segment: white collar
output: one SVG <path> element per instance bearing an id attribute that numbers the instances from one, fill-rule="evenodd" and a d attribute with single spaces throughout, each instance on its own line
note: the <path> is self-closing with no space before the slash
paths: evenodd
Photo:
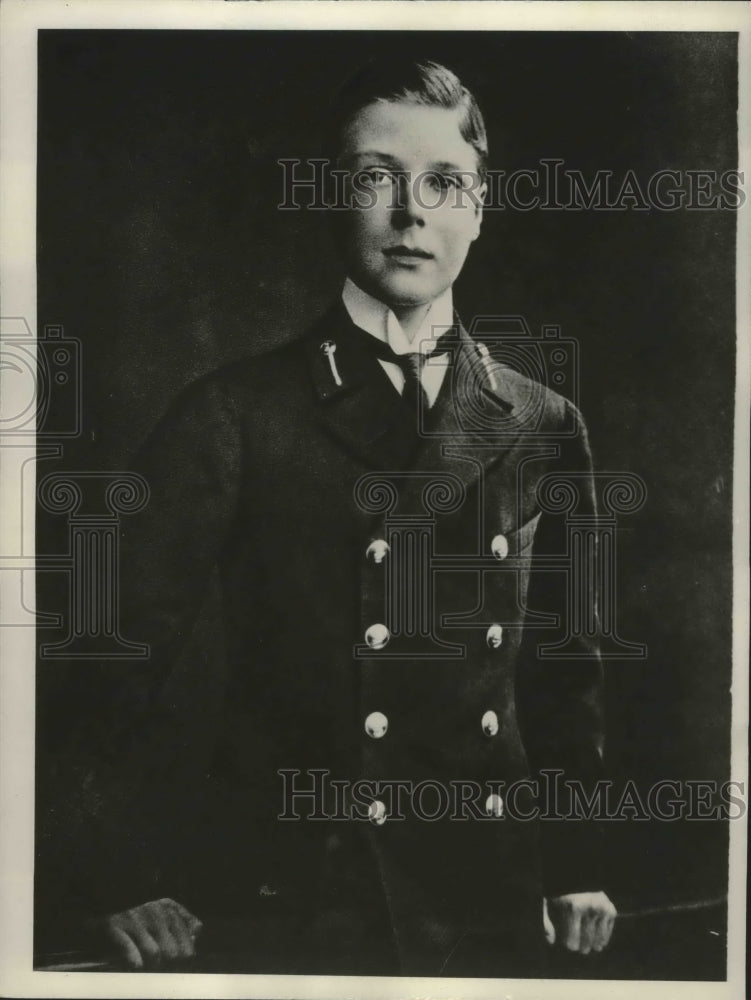
<path id="1" fill-rule="evenodd" d="M 412 341 L 410 341 L 392 310 L 382 302 L 361 289 L 348 277 L 342 292 L 342 300 L 353 322 L 359 327 L 389 345 L 396 354 L 419 353 L 430 354 L 435 346 L 435 339 L 453 325 L 453 299 L 451 286 L 432 302 Z"/>

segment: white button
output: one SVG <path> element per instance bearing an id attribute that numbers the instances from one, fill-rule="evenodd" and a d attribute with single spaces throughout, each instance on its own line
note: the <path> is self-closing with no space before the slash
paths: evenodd
<path id="1" fill-rule="evenodd" d="M 499 560 L 503 560 L 507 557 L 509 549 L 508 542 L 505 536 L 501 534 L 497 534 L 492 540 L 491 545 L 491 551 L 494 557 Z"/>
<path id="2" fill-rule="evenodd" d="M 375 739 L 380 739 L 386 734 L 388 727 L 388 718 L 382 713 L 377 711 L 369 714 L 365 720 L 365 730 L 368 735 Z"/>
<path id="3" fill-rule="evenodd" d="M 366 553 L 366 557 L 370 559 L 377 564 L 381 564 L 390 551 L 390 547 L 386 541 L 382 539 L 375 539 L 368 547 Z"/>
<path id="4" fill-rule="evenodd" d="M 486 636 L 487 645 L 491 648 L 496 649 L 501 646 L 503 639 L 503 627 L 497 624 L 493 624 L 488 629 Z"/>
<path id="5" fill-rule="evenodd" d="M 488 710 L 484 714 L 481 721 L 482 731 L 488 736 L 495 736 L 499 730 L 499 721 L 496 712 L 492 710 Z"/>
<path id="6" fill-rule="evenodd" d="M 490 816 L 501 817 L 503 814 L 503 801 L 500 795 L 494 793 L 489 795 L 486 801 L 486 811 Z"/>
<path id="7" fill-rule="evenodd" d="M 378 650 L 383 648 L 389 642 L 390 634 L 386 626 L 380 623 L 376 623 L 368 627 L 365 633 L 365 641 L 370 648 Z"/>
<path id="8" fill-rule="evenodd" d="M 377 800 L 375 800 L 369 804 L 368 817 L 375 825 L 384 825 L 386 818 L 386 808 L 384 802 Z"/>

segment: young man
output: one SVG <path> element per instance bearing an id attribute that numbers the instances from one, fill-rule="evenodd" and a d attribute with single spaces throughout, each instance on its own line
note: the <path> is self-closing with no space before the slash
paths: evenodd
<path id="1" fill-rule="evenodd" d="M 575 951 L 599 951 L 607 944 L 616 912 L 603 890 L 597 831 L 585 820 L 530 822 L 531 802 L 516 793 L 544 770 L 591 785 L 601 767 L 600 663 L 585 632 L 564 660 L 540 658 L 537 644 L 558 634 L 532 630 L 536 615 L 548 613 L 566 631 L 565 574 L 535 569 L 535 559 L 565 552 L 565 519 L 539 503 L 538 486 L 551 474 L 585 481 L 583 506 L 592 506 L 591 470 L 585 430 L 571 403 L 499 364 L 465 332 L 453 310 L 452 287 L 480 230 L 487 145 L 483 120 L 473 97 L 448 68 L 426 63 L 366 68 L 343 90 L 333 117 L 338 168 L 347 179 L 331 217 L 348 274 L 340 300 L 304 337 L 280 349 L 211 376 L 186 390 L 159 425 L 138 464 L 152 492 L 148 508 L 126 522 L 121 551 L 124 634 L 151 645 L 148 672 L 131 668 L 113 713 L 131 733 L 153 730 L 168 709 L 159 687 L 190 631 L 213 567 L 218 565 L 222 583 L 228 681 L 205 804 L 172 839 L 173 871 L 153 889 L 134 883 L 123 888 L 104 922 L 107 937 L 131 967 L 152 967 L 199 952 L 235 951 L 220 971 L 487 976 L 540 975 L 546 936 Z M 445 794 L 463 787 L 460 808 L 441 808 Z M 244 935 L 240 944 L 227 938 L 229 917 Z"/>

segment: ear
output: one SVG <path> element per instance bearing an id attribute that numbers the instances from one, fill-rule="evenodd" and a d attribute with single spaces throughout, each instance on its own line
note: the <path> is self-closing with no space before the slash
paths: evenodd
<path id="1" fill-rule="evenodd" d="M 475 226 L 472 238 L 473 241 L 479 237 L 483 216 L 484 206 L 484 202 L 487 192 L 487 184 L 485 181 L 475 193 L 474 191 L 475 203 L 474 209 L 475 215 Z"/>

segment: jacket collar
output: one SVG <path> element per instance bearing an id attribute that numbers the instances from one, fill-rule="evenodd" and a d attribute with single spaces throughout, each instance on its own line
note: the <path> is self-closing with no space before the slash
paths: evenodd
<path id="1" fill-rule="evenodd" d="M 428 476 L 452 475 L 466 488 L 474 484 L 482 474 L 507 457 L 521 433 L 523 425 L 515 418 L 512 394 L 505 391 L 503 370 L 489 364 L 456 315 L 457 343 L 437 401 L 420 427 L 419 440 L 405 428 L 405 414 L 392 384 L 373 355 L 368 352 L 362 338 L 349 336 L 353 323 L 341 300 L 337 300 L 306 336 L 304 345 L 314 390 L 320 402 L 320 419 L 327 430 L 371 469 L 402 473 L 412 480 L 412 486 L 405 491 L 404 500 L 418 502 Z"/>
<path id="2" fill-rule="evenodd" d="M 342 293 L 342 301 L 352 321 L 360 328 L 389 345 L 396 354 L 417 352 L 429 354 L 438 336 L 453 325 L 454 318 L 452 288 L 448 288 L 433 302 L 411 342 L 407 337 L 393 311 L 386 305 L 363 290 L 347 277 Z"/>

